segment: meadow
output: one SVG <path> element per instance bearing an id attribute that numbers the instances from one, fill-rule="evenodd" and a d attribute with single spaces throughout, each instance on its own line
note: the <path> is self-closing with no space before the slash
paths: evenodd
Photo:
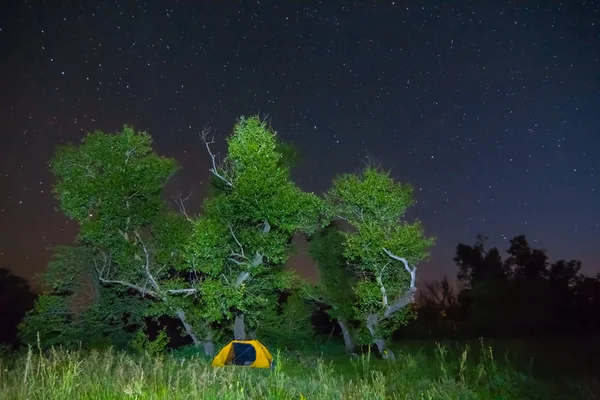
<path id="1" fill-rule="evenodd" d="M 209 360 L 179 352 L 158 356 L 138 355 L 107 348 L 103 350 L 73 350 L 53 349 L 45 353 L 34 347 L 17 354 L 3 356 L 0 362 L 0 400 L 23 399 L 220 399 L 417 399 L 421 400 L 470 399 L 579 399 L 590 400 L 599 398 L 600 384 L 591 375 L 594 371 L 573 370 L 567 359 L 541 359 L 540 366 L 530 354 L 536 347 L 523 342 L 489 344 L 483 341 L 467 343 L 406 342 L 395 347 L 397 359 L 394 363 L 379 359 L 369 352 L 353 359 L 342 354 L 340 348 L 332 345 L 301 353 L 272 350 L 277 363 L 271 370 L 236 367 L 212 368 Z M 569 352 L 567 347 L 564 353 L 543 351 L 539 353 L 564 358 Z M 561 362 L 554 374 L 547 364 Z M 517 357 L 510 357 L 511 350 Z"/>

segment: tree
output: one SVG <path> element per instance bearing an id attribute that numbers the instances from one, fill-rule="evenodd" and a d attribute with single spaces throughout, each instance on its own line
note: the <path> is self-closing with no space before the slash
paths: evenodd
<path id="1" fill-rule="evenodd" d="M 37 295 L 32 290 L 27 280 L 14 274 L 8 269 L 4 268 L 0 268 L 0 323 L 2 327 L 0 331 L 0 343 L 17 345 L 17 327 L 20 322 L 26 313 L 33 305 Z"/>
<path id="2" fill-rule="evenodd" d="M 411 224 L 403 220 L 405 212 L 413 203 L 413 190 L 410 186 L 395 182 L 389 173 L 367 166 L 360 175 L 351 174 L 341 175 L 334 180 L 332 188 L 325 194 L 330 214 L 349 223 L 349 231 L 344 233 L 344 256 L 349 266 L 354 270 L 356 281 L 353 288 L 356 299 L 354 306 L 354 312 L 357 319 L 363 323 L 368 341 L 375 344 L 383 358 L 394 357 L 393 353 L 386 351 L 386 340 L 397 327 L 406 324 L 410 316 L 410 309 L 406 306 L 413 302 L 416 289 L 416 263 L 426 259 L 429 250 L 435 239 L 426 237 L 421 223 L 417 221 Z"/>
<path id="3" fill-rule="evenodd" d="M 310 233 L 318 228 L 322 205 L 321 199 L 311 193 L 303 193 L 291 180 L 289 174 L 289 162 L 282 162 L 282 155 L 277 151 L 278 143 L 275 133 L 258 117 L 242 118 L 236 124 L 232 135 L 227 139 L 228 149 L 227 157 L 220 163 L 210 146 L 215 142 L 208 131 L 203 131 L 203 140 L 212 161 L 211 172 L 219 182 L 220 189 L 204 202 L 202 214 L 194 224 L 192 237 L 187 248 L 187 262 L 203 274 L 203 282 L 198 289 L 202 303 L 202 318 L 213 323 L 226 324 L 233 321 L 235 339 L 246 338 L 246 327 L 255 329 L 261 320 L 272 318 L 279 294 L 291 285 L 292 276 L 281 268 L 288 258 L 293 235 L 298 232 Z"/>
<path id="4" fill-rule="evenodd" d="M 52 170 L 57 179 L 54 192 L 64 213 L 79 223 L 80 231 L 77 240 L 94 251 L 91 260 L 95 277 L 102 286 L 119 291 L 132 291 L 147 299 L 153 300 L 146 314 L 150 316 L 168 315 L 179 319 L 185 331 L 196 345 L 204 344 L 206 354 L 214 353 L 210 329 L 194 313 L 195 299 L 184 295 L 197 292 L 194 286 L 194 273 L 184 261 L 183 249 L 191 231 L 192 223 L 188 215 L 171 213 L 163 199 L 165 185 L 178 168 L 174 160 L 158 156 L 152 149 L 152 138 L 145 132 L 138 132 L 126 125 L 121 132 L 113 135 L 98 131 L 86 135 L 79 146 L 67 145 L 58 149 L 51 163 Z"/>
<path id="5" fill-rule="evenodd" d="M 581 308 L 578 304 L 579 283 L 585 280 L 579 273 L 581 262 L 574 260 L 568 261 L 560 260 L 551 265 L 544 250 L 532 248 L 524 235 L 518 235 L 511 239 L 507 258 L 503 261 L 497 248 L 485 249 L 483 236 L 479 235 L 474 246 L 459 243 L 454 260 L 459 269 L 457 276 L 464 289 L 460 293 L 461 306 L 467 315 L 466 327 L 474 334 L 499 335 L 521 335 L 540 334 L 548 332 L 564 332 L 582 324 L 577 321 Z"/>
<path id="6" fill-rule="evenodd" d="M 510 246 L 507 251 L 509 255 L 506 261 L 507 266 L 513 270 L 514 277 L 519 280 L 533 282 L 531 281 L 540 280 L 548 277 L 548 257 L 543 250 L 536 249 L 532 249 L 524 235 L 519 235 L 510 240 Z"/>
<path id="7" fill-rule="evenodd" d="M 509 278 L 510 274 L 510 270 L 504 265 L 500 254 L 497 248 L 485 249 L 485 243 L 487 238 L 480 234 L 477 238 L 475 245 L 471 246 L 461 243 L 457 246 L 456 255 L 453 259 L 459 269 L 457 276 L 459 282 L 467 289 L 472 289 L 479 283 L 488 279 L 505 280 Z"/>

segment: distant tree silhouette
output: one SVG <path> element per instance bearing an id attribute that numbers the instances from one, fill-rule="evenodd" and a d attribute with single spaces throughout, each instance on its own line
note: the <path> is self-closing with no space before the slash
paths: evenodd
<path id="1" fill-rule="evenodd" d="M 511 238 L 505 261 L 497 248 L 485 248 L 485 236 L 478 235 L 474 245 L 458 244 L 454 261 L 458 267 L 457 278 L 459 290 L 455 298 L 447 279 L 427 284 L 421 292 L 418 311 L 419 318 L 415 324 L 425 327 L 431 335 L 450 334 L 497 336 L 510 336 L 564 334 L 600 329 L 600 274 L 594 277 L 586 277 L 580 273 L 581 262 L 574 260 L 559 260 L 551 264 L 545 250 L 532 248 L 523 234 Z M 453 327 L 453 331 L 448 331 L 449 326 Z"/>
<path id="2" fill-rule="evenodd" d="M 21 277 L 14 275 L 8 268 L 0 268 L 0 343 L 4 344 L 15 345 L 18 343 L 17 332 L 17 327 L 27 311 L 33 307 L 36 295 L 32 290 L 27 280 Z"/>

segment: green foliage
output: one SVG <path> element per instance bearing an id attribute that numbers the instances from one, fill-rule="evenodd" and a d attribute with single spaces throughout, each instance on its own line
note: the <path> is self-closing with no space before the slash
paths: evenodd
<path id="1" fill-rule="evenodd" d="M 76 343 L 78 334 L 73 333 L 76 329 L 69 323 L 71 319 L 71 311 L 68 297 L 55 295 L 41 294 L 35 302 L 34 308 L 27 313 L 23 321 L 19 326 L 19 334 L 22 341 L 26 344 L 35 344 L 39 335 L 42 341 L 42 347 L 45 348 L 57 345 L 71 345 Z"/>
<path id="2" fill-rule="evenodd" d="M 378 170 L 372 167 L 366 167 L 360 175 L 352 174 L 345 174 L 336 178 L 331 189 L 327 194 L 328 201 L 333 205 L 337 215 L 343 215 L 351 224 L 356 225 L 368 221 L 378 221 L 396 224 L 407 208 L 414 204 L 412 187 L 395 182 L 389 174 Z"/>
<path id="3" fill-rule="evenodd" d="M 125 125 L 121 132 L 112 135 L 97 131 L 86 136 L 79 146 L 71 145 L 60 147 L 55 154 L 51 162 L 52 172 L 58 180 L 53 190 L 62 211 L 80 224 L 79 238 L 85 242 L 100 248 L 115 248 L 122 249 L 132 231 L 152 223 L 160 211 L 164 209 L 164 203 L 161 197 L 163 187 L 178 168 L 173 160 L 157 156 L 151 148 L 152 140 L 146 132 L 137 132 L 131 127 Z"/>
<path id="4" fill-rule="evenodd" d="M 294 288 L 287 296 L 277 313 L 272 315 L 270 320 L 268 319 L 261 320 L 256 330 L 257 336 L 269 347 L 274 347 L 292 349 L 303 349 L 313 347 L 315 339 L 315 333 L 312 327 L 312 315 L 314 311 L 314 307 L 304 299 L 300 290 Z"/>
<path id="5" fill-rule="evenodd" d="M 295 166 L 300 163 L 301 159 L 300 154 L 294 144 L 290 142 L 285 141 L 280 138 L 276 142 L 276 146 L 275 150 L 281 155 L 280 161 L 280 165 L 283 167 L 291 170 Z"/>
<path id="6" fill-rule="evenodd" d="M 45 272 L 42 276 L 41 283 L 46 287 L 59 294 L 70 295 L 81 293 L 86 290 L 86 284 L 90 283 L 85 281 L 85 277 L 95 276 L 95 271 L 93 267 L 94 253 L 89 247 L 83 246 L 56 246 L 52 251 L 52 257 Z"/>
<path id="7" fill-rule="evenodd" d="M 33 309 L 28 312 L 19 327 L 21 340 L 27 344 L 37 344 L 39 335 L 39 345 L 45 348 L 57 345 L 70 346 L 82 345 L 89 346 L 107 343 L 122 348 L 126 346 L 130 339 L 129 331 L 145 325 L 143 318 L 148 302 L 142 298 L 129 296 L 120 288 L 116 290 L 102 287 L 99 283 L 95 271 L 92 267 L 95 260 L 93 251 L 86 246 L 58 246 L 55 251 L 42 280 L 47 287 L 47 293 L 40 295 L 36 301 Z"/>
<path id="8" fill-rule="evenodd" d="M 355 301 L 353 286 L 355 283 L 355 275 L 353 270 L 347 264 L 344 256 L 345 244 L 345 238 L 343 233 L 334 223 L 317 232 L 311 237 L 310 250 L 311 257 L 315 260 L 318 267 L 320 280 L 319 285 L 311 290 L 312 296 L 320 299 L 331 307 L 326 311 L 333 319 L 342 318 L 347 321 L 353 319 L 353 305 Z"/>
<path id="9" fill-rule="evenodd" d="M 132 349 L 136 351 L 141 354 L 147 354 L 152 357 L 153 357 L 165 354 L 167 350 L 167 346 L 169 342 L 169 338 L 165 330 L 163 328 L 154 340 L 150 340 L 143 330 L 138 330 L 131 344 Z"/>
<path id="10" fill-rule="evenodd" d="M 150 244 L 153 250 L 153 262 L 158 265 L 168 266 L 178 271 L 189 271 L 189 266 L 186 261 L 186 246 L 192 227 L 192 223 L 180 213 L 168 212 L 163 212 L 157 216 L 152 225 L 152 234 Z M 168 274 L 167 270 L 163 269 L 164 275 L 158 274 L 157 278 L 162 278 Z"/>
<path id="11" fill-rule="evenodd" d="M 250 327 L 256 327 L 259 321 L 274 311 L 274 301 L 276 293 L 291 286 L 291 276 L 283 271 L 282 266 L 288 259 L 292 237 L 297 232 L 313 232 L 318 226 L 323 203 L 314 194 L 302 192 L 290 179 L 288 163 L 282 162 L 282 154 L 276 150 L 282 147 L 275 134 L 258 117 L 240 118 L 228 140 L 228 154 L 222 165 L 214 171 L 221 183 L 223 189 L 213 192 L 213 196 L 205 201 L 202 215 L 194 224 L 193 232 L 187 248 L 188 262 L 204 274 L 204 280 L 200 288 L 203 316 L 207 321 L 224 323 L 239 314 L 244 314 Z"/>
<path id="12" fill-rule="evenodd" d="M 400 304 L 410 295 L 411 285 L 411 276 L 404 263 L 387 253 L 403 258 L 412 266 L 427 258 L 429 248 L 434 244 L 434 239 L 426 237 L 420 221 L 409 224 L 403 220 L 406 211 L 414 202 L 412 195 L 413 191 L 410 186 L 398 183 L 387 173 L 368 166 L 360 175 L 345 174 L 335 179 L 332 187 L 326 194 L 329 214 L 345 220 L 350 226 L 350 230 L 342 232 L 345 238 L 343 255 L 357 278 L 353 288 L 355 299 L 353 304 L 355 318 L 364 323 L 370 319 L 375 322 L 376 336 L 387 337 L 399 326 L 407 323 L 412 313 L 404 306 L 390 312 L 395 303 Z"/>
<path id="13" fill-rule="evenodd" d="M 143 318 L 145 302 L 141 299 L 123 297 L 110 290 L 101 289 L 102 294 L 96 303 L 88 306 L 83 311 L 78 313 L 74 311 L 73 297 L 50 294 L 42 294 L 36 302 L 34 309 L 28 313 L 19 327 L 21 340 L 27 344 L 36 344 L 45 349 L 59 345 L 67 347 L 81 346 L 85 347 L 114 346 L 118 348 L 126 348 L 132 338 L 129 331 L 146 326 Z"/>

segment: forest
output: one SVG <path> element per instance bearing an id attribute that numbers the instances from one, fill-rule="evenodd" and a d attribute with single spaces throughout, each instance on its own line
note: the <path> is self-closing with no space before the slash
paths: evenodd
<path id="1" fill-rule="evenodd" d="M 407 221 L 406 212 L 417 201 L 412 185 L 398 181 L 381 166 L 368 163 L 358 172 L 337 175 L 323 195 L 303 191 L 289 175 L 300 158 L 293 145 L 281 139 L 264 118 L 240 117 L 226 138 L 227 152 L 223 157 L 215 151 L 218 138 L 207 128 L 198 137 L 210 161 L 210 187 L 198 213 L 190 212 L 188 193 L 169 194 L 168 187 L 180 168 L 176 160 L 156 154 L 150 134 L 126 126 L 118 133 L 91 132 L 78 143 L 58 147 L 49 165 L 56 181 L 53 190 L 61 212 L 80 226 L 74 244 L 52 248 L 53 256 L 41 278 L 44 291 L 35 294 L 26 280 L 0 269 L 2 336 L 0 392 L 1 398 L 373 398 L 456 399 L 597 398 L 599 369 L 600 275 L 584 276 L 578 260 L 550 260 L 545 250 L 533 248 L 523 234 L 512 237 L 506 250 L 490 247 L 482 233 L 471 244 L 457 243 L 455 255 L 456 276 L 421 283 L 418 269 L 435 245 L 435 236 L 419 220 Z M 231 341 L 260 340 L 274 357 L 269 370 L 234 367 L 215 369 L 209 362 Z M 294 239 L 307 240 L 310 256 L 318 268 L 319 281 L 314 285 L 283 265 L 295 254 Z M 98 380 L 89 381 L 97 365 L 101 365 Z"/>

